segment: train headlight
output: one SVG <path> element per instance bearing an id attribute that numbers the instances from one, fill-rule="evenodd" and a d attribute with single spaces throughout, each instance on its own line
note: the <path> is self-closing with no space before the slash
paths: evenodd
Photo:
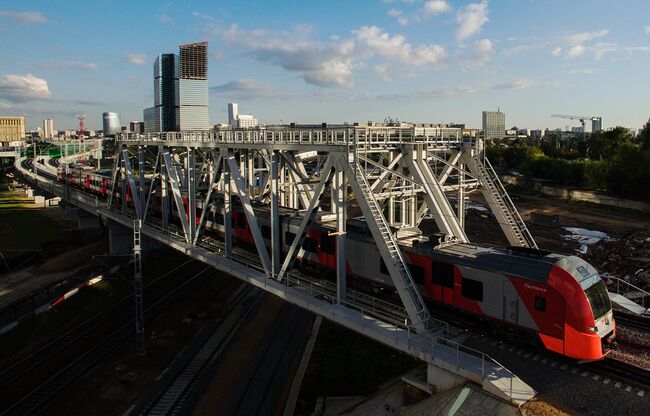
<path id="1" fill-rule="evenodd" d="M 588 327 L 590 331 L 595 332 L 593 333 L 598 333 L 598 327 L 596 326 L 592 326 Z"/>

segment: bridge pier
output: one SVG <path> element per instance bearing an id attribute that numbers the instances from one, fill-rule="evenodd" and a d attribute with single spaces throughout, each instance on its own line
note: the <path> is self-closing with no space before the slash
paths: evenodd
<path id="1" fill-rule="evenodd" d="M 436 365 L 428 364 L 427 369 L 427 382 L 432 388 L 434 393 L 448 390 L 454 387 L 466 383 L 467 379 L 444 369 Z"/>
<path id="2" fill-rule="evenodd" d="M 133 254 L 133 232 L 132 228 L 124 226 L 112 221 L 108 221 L 107 227 L 109 232 L 109 255 L 114 255 Z M 143 235 L 141 237 L 141 250 L 144 252 L 148 252 L 161 249 L 165 247 L 163 243 Z"/>
<path id="3" fill-rule="evenodd" d="M 87 213 L 79 209 L 77 214 L 78 218 L 78 228 L 81 230 L 100 228 L 100 223 L 99 218 L 95 215 Z"/>

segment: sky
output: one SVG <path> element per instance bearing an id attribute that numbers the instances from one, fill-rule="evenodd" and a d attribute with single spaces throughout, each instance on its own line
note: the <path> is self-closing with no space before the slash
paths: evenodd
<path id="1" fill-rule="evenodd" d="M 506 113 L 506 127 L 551 128 L 580 125 L 578 121 L 550 118 L 551 113 L 603 117 L 603 127 L 620 125 L 639 129 L 650 117 L 650 3 L 646 0 L 613 1 L 595 0 L 461 0 L 195 1 L 12 1 L 0 0 L 0 115 L 25 115 L 28 129 L 41 126 L 43 117 L 53 118 L 57 129 L 75 128 L 75 114 L 87 114 L 86 127 L 100 130 L 102 111 L 117 111 L 123 125 L 142 118 L 142 110 L 153 105 L 153 62 L 158 53 L 177 53 L 179 44 L 205 40 L 209 42 L 210 120 L 212 124 L 227 121 L 227 102 L 239 102 L 240 113 L 253 113 L 262 123 L 335 123 L 396 118 L 402 121 L 438 123 L 457 122 L 480 128 L 482 110 L 500 110 Z"/>

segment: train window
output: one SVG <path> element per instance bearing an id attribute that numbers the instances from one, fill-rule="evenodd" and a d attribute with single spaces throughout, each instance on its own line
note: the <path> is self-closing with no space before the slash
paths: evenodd
<path id="1" fill-rule="evenodd" d="M 539 311 L 545 311 L 546 309 L 546 299 L 543 297 L 539 296 L 535 296 L 535 309 Z"/>
<path id="2" fill-rule="evenodd" d="M 453 288 L 454 284 L 454 270 L 453 265 L 446 263 L 432 261 L 432 272 L 431 279 L 433 284 L 440 285 L 449 288 Z"/>
<path id="3" fill-rule="evenodd" d="M 261 232 L 263 237 L 266 238 L 271 238 L 271 229 L 269 226 L 263 225 L 261 227 Z"/>
<path id="4" fill-rule="evenodd" d="M 295 234 L 291 232 L 287 231 L 286 233 L 285 231 L 285 244 L 287 245 L 291 245 L 293 242 L 295 238 Z"/>
<path id="5" fill-rule="evenodd" d="M 382 257 L 380 257 L 380 272 L 387 275 L 391 275 L 390 274 L 384 261 Z"/>
<path id="6" fill-rule="evenodd" d="M 321 234 L 321 251 L 322 251 L 328 254 L 335 254 L 335 241 L 334 237 L 329 236 L 325 234 Z"/>
<path id="7" fill-rule="evenodd" d="M 419 265 L 411 264 L 409 267 L 412 276 L 415 284 L 424 285 L 424 283 L 425 269 Z"/>
<path id="8" fill-rule="evenodd" d="M 463 297 L 474 300 L 479 302 L 483 301 L 483 283 L 479 281 L 466 278 L 463 278 L 462 281 L 461 293 Z"/>
<path id="9" fill-rule="evenodd" d="M 243 214 L 239 213 L 237 216 L 237 227 L 240 228 L 245 228 L 247 227 L 247 223 L 246 218 Z"/>
<path id="10" fill-rule="evenodd" d="M 581 266 L 577 268 L 577 270 L 582 276 L 583 277 L 587 277 L 589 276 L 589 272 L 588 271 L 584 266 Z"/>
<path id="11" fill-rule="evenodd" d="M 305 237 L 303 244 L 303 248 L 304 250 L 309 252 L 316 253 L 317 251 L 317 241 L 314 239 L 310 237 Z"/>
<path id="12" fill-rule="evenodd" d="M 223 225 L 224 225 L 224 217 L 223 215 L 219 213 L 215 213 L 214 216 L 214 222 L 216 222 L 216 224 Z"/>

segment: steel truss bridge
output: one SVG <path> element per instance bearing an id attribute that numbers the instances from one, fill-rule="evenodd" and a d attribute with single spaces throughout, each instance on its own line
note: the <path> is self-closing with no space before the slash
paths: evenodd
<path id="1" fill-rule="evenodd" d="M 536 394 L 530 387 L 497 362 L 479 351 L 471 350 L 450 339 L 449 327 L 432 318 L 416 286 L 399 244 L 420 237 L 419 226 L 425 217 L 432 218 L 440 232 L 439 245 L 469 242 L 464 229 L 465 195 L 476 190 L 482 193 L 511 245 L 534 248 L 538 247 L 485 155 L 482 141 L 464 139 L 459 129 L 427 127 L 365 127 L 344 125 L 332 127 L 290 126 L 269 126 L 261 128 L 117 135 L 111 194 L 106 201 L 56 181 L 52 176 L 27 173 L 19 160 L 16 165 L 37 186 L 100 218 L 133 229 L 134 255 L 139 260 L 142 234 L 335 322 L 429 363 L 429 382 L 435 384 L 436 378 L 463 377 L 482 385 L 484 389 L 519 405 Z M 353 209 L 361 212 L 403 305 L 395 305 L 347 289 L 345 253 L 348 213 Z M 325 285 L 293 267 L 297 257 L 302 255 L 307 228 L 314 222 L 328 225 L 336 242 L 336 284 Z M 235 197 L 244 211 L 257 255 L 234 247 L 231 214 Z M 207 236 L 205 231 L 210 209 L 219 200 L 223 202 L 223 237 Z M 288 212 L 301 223 L 286 254 L 282 251 L 281 214 Z M 255 210 L 263 205 L 270 221 L 270 248 L 266 243 Z M 142 318 L 136 318 L 138 337 L 143 343 Z M 152 210 L 152 195 L 160 197 L 160 210 Z M 136 266 L 136 293 L 141 299 L 141 289 Z"/>

